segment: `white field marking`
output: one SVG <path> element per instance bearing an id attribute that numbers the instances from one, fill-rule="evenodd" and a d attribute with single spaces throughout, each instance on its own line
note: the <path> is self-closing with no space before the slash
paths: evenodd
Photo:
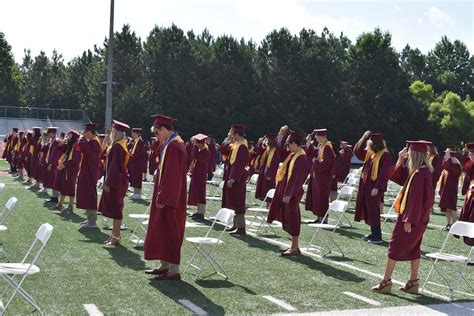
<path id="1" fill-rule="evenodd" d="M 402 316 L 421 315 L 439 316 L 452 315 L 472 315 L 474 308 L 474 302 L 467 302 L 465 303 L 449 303 L 430 305 L 416 305 L 393 307 L 375 308 L 344 310 L 339 310 L 294 314 L 298 316 L 369 316 L 392 315 Z"/>
<path id="2" fill-rule="evenodd" d="M 262 297 L 273 303 L 287 310 L 288 311 L 296 311 L 297 309 L 289 304 L 281 300 L 275 298 L 269 295 L 266 295 Z"/>
<path id="3" fill-rule="evenodd" d="M 441 229 L 445 227 L 446 226 L 435 225 L 437 224 L 430 224 L 429 222 L 428 227 L 432 227 Z"/>
<path id="4" fill-rule="evenodd" d="M 321 256 L 311 252 L 309 252 L 303 249 L 300 249 L 303 254 L 317 258 L 331 263 L 337 265 L 356 271 L 369 275 L 375 278 L 382 279 L 383 277 L 382 275 L 364 269 L 342 262 L 335 261 Z M 247 232 L 247 234 L 258 239 L 265 241 L 272 244 L 279 245 L 285 248 L 289 248 L 290 245 L 283 242 L 278 241 L 268 238 L 257 235 L 251 232 Z M 449 301 L 449 297 L 428 291 L 424 289 L 423 293 Z M 404 286 L 406 282 L 397 281 L 399 280 L 392 279 L 392 283 Z"/>
<path id="5" fill-rule="evenodd" d="M 364 302 L 374 306 L 380 306 L 381 304 L 380 302 L 376 301 L 360 295 L 350 292 L 341 292 L 346 295 Z"/>
<path id="6" fill-rule="evenodd" d="M 441 287 L 449 289 L 449 287 L 445 285 L 439 284 L 434 282 L 428 281 L 428 284 L 430 284 Z M 464 295 L 474 297 L 474 294 L 467 293 L 462 291 L 457 290 L 456 292 Z"/>
<path id="7" fill-rule="evenodd" d="M 198 315 L 207 315 L 208 313 L 198 306 L 189 300 L 185 299 L 179 299 L 178 302 L 191 311 L 195 314 Z"/>
<path id="8" fill-rule="evenodd" d="M 190 222 L 186 221 L 186 226 L 184 227 L 189 228 L 198 228 L 207 227 L 203 225 L 202 224 Z"/>
<path id="9" fill-rule="evenodd" d="M 103 316 L 103 313 L 101 312 L 100 311 L 95 304 L 84 304 L 83 306 L 84 308 L 90 316 Z"/>

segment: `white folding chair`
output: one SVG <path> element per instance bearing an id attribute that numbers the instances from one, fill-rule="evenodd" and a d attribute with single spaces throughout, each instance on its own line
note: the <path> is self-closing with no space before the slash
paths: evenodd
<path id="1" fill-rule="evenodd" d="M 220 202 L 222 201 L 222 197 L 220 196 L 219 191 L 222 192 L 222 191 L 224 187 L 225 182 L 223 181 L 221 181 L 218 187 L 219 188 L 215 190 L 212 196 L 206 196 L 206 201 L 213 202 Z"/>
<path id="2" fill-rule="evenodd" d="M 425 254 L 432 262 L 428 275 L 423 285 L 422 290 L 424 290 L 432 275 L 434 270 L 441 276 L 449 290 L 450 300 L 453 301 L 455 297 L 455 293 L 459 288 L 462 279 L 474 292 L 474 287 L 463 275 L 467 266 L 474 258 L 474 247 L 471 246 L 467 256 L 460 255 L 444 252 L 449 238 L 454 238 L 451 236 L 474 238 L 474 223 L 460 221 L 456 221 L 452 226 L 439 252 Z M 447 262 L 456 273 L 457 275 L 455 280 L 449 279 L 444 271 L 440 271 L 436 268 L 439 261 Z M 455 284 L 452 284 L 453 280 Z"/>
<path id="3" fill-rule="evenodd" d="M 381 226 L 381 230 L 384 227 L 388 220 L 395 221 L 398 219 L 398 214 L 397 214 L 394 212 L 393 212 L 395 205 L 396 201 L 396 197 L 395 199 L 393 199 L 391 206 L 388 212 L 384 213 L 383 212 L 380 216 L 383 220 Z M 397 195 L 399 194 L 402 189 L 402 186 L 399 190 L 399 192 Z"/>
<path id="4" fill-rule="evenodd" d="M 221 208 L 217 214 L 212 224 L 204 237 L 189 237 L 185 239 L 195 247 L 195 252 L 188 263 L 184 272 L 188 270 L 190 266 L 198 270 L 199 272 L 195 277 L 196 280 L 201 276 L 205 265 L 210 266 L 215 272 L 223 277 L 227 280 L 228 277 L 221 264 L 218 263 L 215 257 L 217 246 L 223 244 L 222 238 L 227 228 L 233 224 L 233 220 L 235 213 L 233 209 Z M 223 228 L 216 238 L 210 237 L 214 227 L 217 222 L 223 225 Z M 192 263 L 199 254 L 202 258 L 202 267 Z"/>
<path id="5" fill-rule="evenodd" d="M 1 195 L 4 191 L 6 187 L 6 185 L 4 183 L 0 183 L 0 193 Z"/>
<path id="6" fill-rule="evenodd" d="M 329 204 L 328 211 L 320 223 L 312 223 L 307 226 L 313 227 L 315 231 L 311 239 L 307 248 L 307 251 L 315 250 L 319 252 L 323 257 L 332 252 L 331 244 L 335 246 L 339 250 L 341 255 L 344 256 L 343 251 L 330 235 L 330 234 L 335 232 L 340 226 L 344 214 L 348 207 L 348 201 L 335 200 Z M 321 233 L 321 238 L 322 246 L 318 246 L 313 243 L 319 233 L 325 230 L 330 232 L 326 233 Z M 324 223 L 328 221 L 327 220 L 330 213 L 334 213 L 336 218 L 336 223 L 334 224 Z"/>
<path id="7" fill-rule="evenodd" d="M 134 229 L 130 237 L 129 236 L 129 241 L 133 243 L 135 248 L 136 247 L 144 244 L 144 241 L 147 229 L 147 224 L 149 223 L 145 223 L 149 218 L 149 213 L 151 209 L 151 202 L 145 213 L 139 214 L 133 213 L 128 215 L 128 217 L 132 219 L 137 221 L 137 224 Z"/>
<path id="8" fill-rule="evenodd" d="M 36 262 L 43 250 L 53 231 L 53 227 L 47 223 L 41 225 L 35 235 L 35 239 L 23 259 L 20 263 L 0 263 L 0 276 L 4 279 L 7 284 L 7 286 L 2 294 L 2 299 L 5 298 L 7 302 L 6 304 L 0 307 L 0 314 L 3 315 L 16 295 L 18 293 L 42 315 L 43 314 L 39 306 L 32 296 L 23 289 L 22 286 L 26 278 L 29 276 L 40 272 L 40 268 L 35 265 Z M 35 254 L 32 254 L 33 248 L 39 243 L 38 249 Z M 8 297 L 6 296 L 8 289 L 12 290 L 12 294 Z M 15 277 L 20 277 L 19 281 L 15 281 Z"/>
<path id="9" fill-rule="evenodd" d="M 271 224 L 267 223 L 267 216 L 269 212 L 269 210 L 266 206 L 267 203 L 272 199 L 273 199 L 275 193 L 275 189 L 270 189 L 267 193 L 265 198 L 262 202 L 260 206 L 261 207 L 256 207 L 248 208 L 247 211 L 252 213 L 253 211 L 254 215 L 252 219 L 248 225 L 248 229 L 250 230 L 254 222 L 259 221 L 258 226 L 255 233 L 259 234 L 260 230 L 262 227 L 266 227 L 270 228 L 270 229 L 275 236 L 276 234 Z"/>
<path id="10" fill-rule="evenodd" d="M 347 182 L 347 185 L 355 187 L 357 187 L 359 183 L 359 178 L 358 178 L 355 176 L 351 177 L 350 177 Z"/>
<path id="11" fill-rule="evenodd" d="M 259 175 L 257 174 L 253 174 L 249 180 L 247 184 L 246 191 L 249 192 L 255 192 L 256 186 L 258 179 Z"/>
<path id="12" fill-rule="evenodd" d="M 0 232 L 6 231 L 7 230 L 7 226 L 5 225 L 6 221 L 6 220 L 12 211 L 14 210 L 17 203 L 17 198 L 15 197 L 11 197 L 7 202 L 3 210 L 0 214 Z M 9 259 L 5 251 L 3 246 L 0 246 L 0 254 L 2 254 L 6 259 L 8 263 Z"/>

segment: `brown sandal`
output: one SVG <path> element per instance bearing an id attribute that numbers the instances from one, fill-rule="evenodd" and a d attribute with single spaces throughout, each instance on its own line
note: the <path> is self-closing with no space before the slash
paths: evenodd
<path id="1" fill-rule="evenodd" d="M 372 287 L 372 291 L 378 293 L 387 293 L 385 294 L 391 293 L 392 283 L 391 279 L 387 280 L 383 280 L 376 286 Z"/>
<path id="2" fill-rule="evenodd" d="M 419 291 L 419 279 L 414 279 L 416 280 L 409 280 L 404 287 L 400 288 L 400 290 L 404 292 L 409 293 L 417 294 Z"/>

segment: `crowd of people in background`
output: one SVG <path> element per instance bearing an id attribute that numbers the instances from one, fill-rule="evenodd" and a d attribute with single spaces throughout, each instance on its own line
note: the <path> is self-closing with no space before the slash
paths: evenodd
<path id="1" fill-rule="evenodd" d="M 278 132 L 265 134 L 253 144 L 245 138 L 245 125 L 239 124 L 232 125 L 225 139 L 218 145 L 212 135 L 196 134 L 185 143 L 174 127 L 176 119 L 155 114 L 151 129 L 155 136 L 149 142 L 142 139 L 142 128 L 131 128 L 126 124 L 115 120 L 108 134 L 97 134 L 98 124 L 88 123 L 82 132 L 71 130 L 58 136 L 56 128 L 33 127 L 32 130 L 20 131 L 15 127 L 5 139 L 3 156 L 10 164 L 10 172 L 34 189 L 52 192 L 49 201 L 61 212 L 73 212 L 75 207 L 85 210 L 87 217 L 80 227 L 86 229 L 97 228 L 97 211 L 113 220 L 112 232 L 105 243 L 116 246 L 120 241 L 124 203 L 127 192 L 131 187 L 130 199 L 142 199 L 142 184 L 150 174 L 154 187 L 148 229 L 144 247 L 146 260 L 160 260 L 160 267 L 145 271 L 161 280 L 180 280 L 179 267 L 188 206 L 197 207 L 191 218 L 198 221 L 206 218 L 206 188 L 218 165 L 223 168 L 222 207 L 235 210 L 234 225 L 227 230 L 236 237 L 246 235 L 246 213 L 247 183 L 253 175 L 258 175 L 254 197 L 269 204 L 268 223 L 279 221 L 291 238 L 291 247 L 281 250 L 281 257 L 300 256 L 299 240 L 301 221 L 300 204 L 315 216 L 311 223 L 327 223 L 329 204 L 337 198 L 339 184 L 345 182 L 355 157 L 363 164 L 358 187 L 354 221 L 365 221 L 371 232 L 362 238 L 369 244 L 382 244 L 381 217 L 389 179 L 402 187 L 396 200 L 395 209 L 399 215 L 388 248 L 387 268 L 382 282 L 372 289 L 376 292 L 390 292 L 392 273 L 397 261 L 411 261 L 411 278 L 401 290 L 408 292 L 418 292 L 418 272 L 422 239 L 435 203 L 436 189 L 440 194 L 439 207 L 446 215 L 446 232 L 456 220 L 474 222 L 472 195 L 474 188 L 474 143 L 467 143 L 460 153 L 454 145 L 446 146 L 442 153 L 438 153 L 435 142 L 421 140 L 409 141 L 399 153 L 395 165 L 382 133 L 367 131 L 353 147 L 346 141 L 330 142 L 330 131 L 322 128 L 313 131 L 305 136 L 283 125 Z M 461 193 L 466 197 L 463 207 L 458 217 L 458 185 L 462 177 Z M 99 202 L 96 190 L 100 178 L 103 186 L 103 191 Z M 266 194 L 272 189 L 276 189 L 273 198 L 269 201 Z M 466 239 L 465 244 L 474 245 L 474 240 Z M 126 136 L 131 129 L 131 137 Z"/>

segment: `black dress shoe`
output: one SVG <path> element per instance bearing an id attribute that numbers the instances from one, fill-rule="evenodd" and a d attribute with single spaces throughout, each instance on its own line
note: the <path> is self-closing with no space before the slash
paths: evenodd
<path id="1" fill-rule="evenodd" d="M 202 214 L 196 213 L 192 215 L 191 218 L 194 220 L 204 220 L 204 214 Z"/>
<path id="2" fill-rule="evenodd" d="M 46 202 L 51 203 L 57 203 L 59 201 L 57 197 L 52 197 L 49 199 L 45 200 Z"/>
<path id="3" fill-rule="evenodd" d="M 232 227 L 226 229 L 227 232 L 231 232 L 236 230 L 238 228 L 236 226 L 232 226 Z"/>
<path id="4" fill-rule="evenodd" d="M 279 249 L 279 252 L 282 253 L 286 252 L 291 248 L 288 248 L 284 249 Z"/>
<path id="5" fill-rule="evenodd" d="M 238 229 L 232 232 L 230 232 L 230 235 L 233 235 L 246 236 L 246 229 L 244 228 L 238 228 Z"/>

